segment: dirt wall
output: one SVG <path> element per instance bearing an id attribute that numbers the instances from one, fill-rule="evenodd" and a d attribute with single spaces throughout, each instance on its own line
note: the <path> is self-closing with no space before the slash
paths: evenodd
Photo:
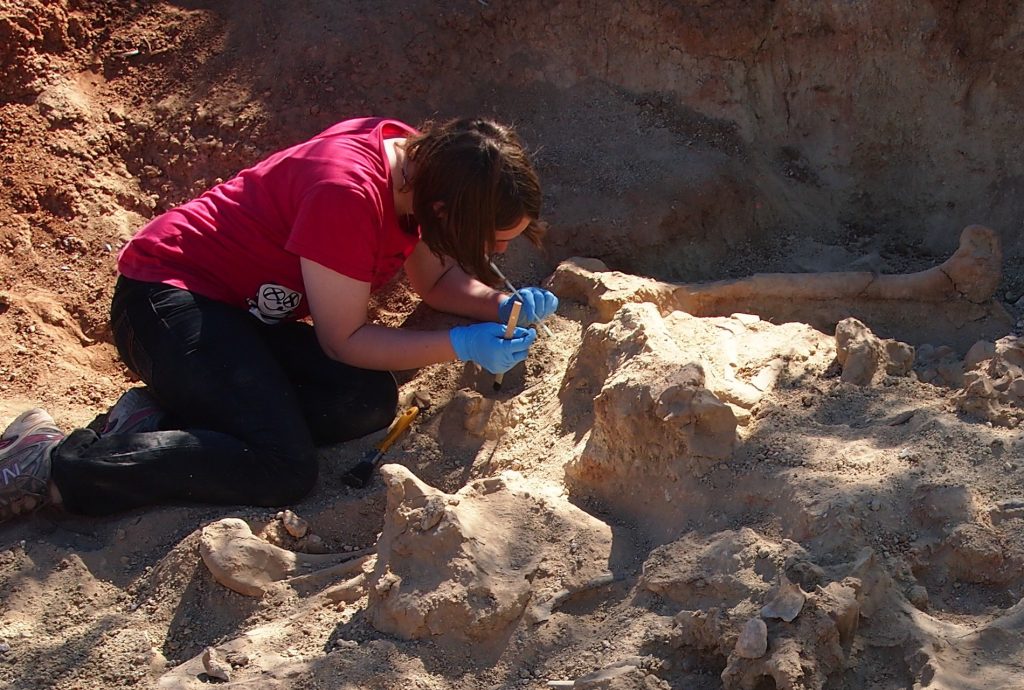
<path id="1" fill-rule="evenodd" d="M 394 3 L 362 11 L 358 4 L 313 3 L 304 11 L 274 3 L 214 4 L 207 11 L 226 24 L 224 50 L 199 69 L 205 88 L 221 88 L 217 74 L 231 73 L 266 102 L 271 127 L 285 138 L 306 133 L 347 112 L 392 112 L 415 119 L 433 113 L 490 111 L 517 122 L 539 147 L 551 200 L 556 259 L 572 254 L 599 255 L 626 269 L 674 278 L 701 278 L 716 275 L 703 258 L 729 263 L 717 244 L 737 253 L 763 234 L 807 234 L 827 240 L 892 236 L 888 242 L 943 255 L 955 248 L 959 228 L 976 221 L 997 228 L 1012 255 L 1019 255 L 1024 173 L 1017 128 L 1024 100 L 1019 91 L 1024 16 L 1016 3 L 766 2 L 712 3 L 465 3 L 441 9 L 432 3 Z"/>
<path id="2" fill-rule="evenodd" d="M 1012 265 L 1020 266 L 1024 171 L 1016 125 L 1024 105 L 1020 92 L 1023 12 L 1014 2 L 767 2 L 679 3 L 494 2 L 440 6 L 427 2 L 363 3 L 183 2 L 119 6 L 98 26 L 89 1 L 28 6 L 6 24 L 11 47 L 3 54 L 5 90 L 24 101 L 54 76 L 47 57 L 75 52 L 109 81 L 142 77 L 147 89 L 135 95 L 127 114 L 137 134 L 125 156 L 128 169 L 172 204 L 266 152 L 303 137 L 348 114 L 385 113 L 412 120 L 470 112 L 492 113 L 517 123 L 538 152 L 548 191 L 553 253 L 548 264 L 574 254 L 599 256 L 618 268 L 673 279 L 707 279 L 756 267 L 749 244 L 786 247 L 790 235 L 814 237 L 827 243 L 858 241 L 868 251 L 950 253 L 963 226 L 981 222 L 999 231 Z M 206 150 L 188 145 L 210 136 L 221 144 L 214 157 Z"/>

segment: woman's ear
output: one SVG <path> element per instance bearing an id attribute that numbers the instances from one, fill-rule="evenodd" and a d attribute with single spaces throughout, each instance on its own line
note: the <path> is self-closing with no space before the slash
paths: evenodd
<path id="1" fill-rule="evenodd" d="M 432 205 L 432 209 L 436 217 L 444 224 L 447 220 L 447 215 L 446 208 L 444 202 L 440 201 L 435 201 Z"/>

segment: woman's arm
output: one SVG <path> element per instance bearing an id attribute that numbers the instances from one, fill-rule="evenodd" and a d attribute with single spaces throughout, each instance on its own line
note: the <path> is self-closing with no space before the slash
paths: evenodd
<path id="1" fill-rule="evenodd" d="M 405 271 L 412 287 L 429 306 L 440 311 L 467 317 L 480 321 L 494 322 L 498 320 L 498 308 L 505 294 L 486 285 L 466 273 L 452 259 L 441 260 L 431 252 L 421 240 L 405 263 Z"/>
<path id="2" fill-rule="evenodd" d="M 329 357 L 353 366 L 377 370 L 399 370 L 412 369 L 440 362 L 451 361 L 456 358 L 447 330 L 433 331 L 417 331 L 385 327 L 367 323 L 367 311 L 371 284 L 350 278 L 303 257 L 301 264 L 306 293 L 319 343 Z"/>

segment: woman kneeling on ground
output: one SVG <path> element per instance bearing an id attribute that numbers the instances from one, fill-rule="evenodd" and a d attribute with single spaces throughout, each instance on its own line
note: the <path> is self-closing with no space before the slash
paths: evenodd
<path id="1" fill-rule="evenodd" d="M 356 119 L 339 123 L 307 141 L 277 153 L 144 226 L 121 250 L 111 310 L 112 333 L 121 358 L 147 386 L 131 389 L 111 409 L 101 432 L 78 428 L 65 437 L 45 411 L 36 408 L 19 415 L 0 438 L 0 521 L 51 503 L 73 513 L 101 515 L 157 503 L 186 502 L 280 506 L 297 502 L 313 488 L 319 470 L 315 447 L 355 439 L 387 426 L 396 413 L 397 385 L 391 372 L 454 360 L 474 361 L 496 375 L 522 361 L 537 335 L 533 329 L 517 328 L 511 340 L 502 339 L 514 298 L 489 286 L 499 282 L 488 261 L 520 234 L 540 244 L 541 184 L 515 132 L 488 119 L 461 119 L 413 128 L 392 119 Z M 367 321 L 368 299 L 403 267 L 413 289 L 433 308 L 481 322 L 439 331 L 419 331 L 378 326 Z M 558 299 L 545 289 L 525 288 L 519 324 L 535 323 L 554 312 Z"/>

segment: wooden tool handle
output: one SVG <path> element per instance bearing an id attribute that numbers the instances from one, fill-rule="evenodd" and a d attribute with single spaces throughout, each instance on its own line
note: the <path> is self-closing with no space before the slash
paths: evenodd
<path id="1" fill-rule="evenodd" d="M 377 446 L 378 450 L 382 453 L 387 451 L 394 442 L 409 426 L 418 414 L 419 410 L 418 406 L 412 406 L 399 416 L 386 436 Z"/>
<path id="2" fill-rule="evenodd" d="M 515 331 L 522 305 L 521 301 L 514 301 L 512 305 L 510 316 L 503 336 L 506 340 L 511 339 Z M 497 374 L 493 383 L 495 388 L 499 388 L 503 380 L 503 374 Z"/>
<path id="3" fill-rule="evenodd" d="M 511 339 L 514 334 L 519 315 L 522 307 L 522 303 L 518 301 L 513 302 L 510 314 L 503 337 L 505 339 Z"/>

